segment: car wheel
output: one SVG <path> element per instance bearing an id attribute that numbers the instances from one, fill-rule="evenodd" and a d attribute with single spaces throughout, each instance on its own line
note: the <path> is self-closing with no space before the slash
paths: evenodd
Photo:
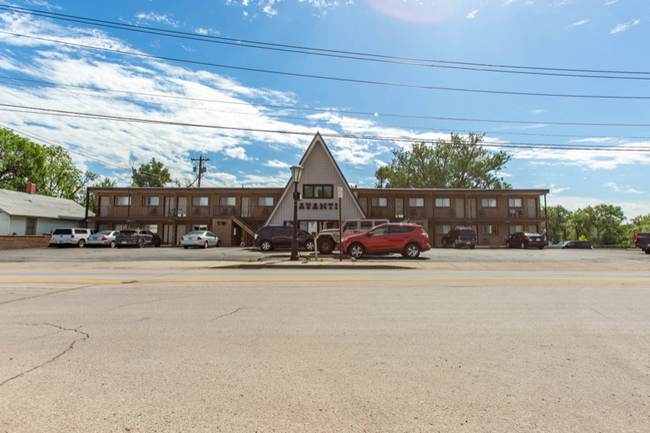
<path id="1" fill-rule="evenodd" d="M 522 249 L 526 249 L 526 246 L 524 242 L 523 241 L 520 245 L 521 250 Z"/>
<path id="2" fill-rule="evenodd" d="M 139 239 L 138 243 L 138 247 L 140 248 L 144 248 L 145 246 L 145 240 L 143 239 Z"/>
<path id="3" fill-rule="evenodd" d="M 271 241 L 265 240 L 263 240 L 260 244 L 261 249 L 264 251 L 271 251 L 273 248 Z"/>
<path id="4" fill-rule="evenodd" d="M 315 247 L 314 241 L 312 240 L 306 240 L 304 244 L 306 250 L 309 251 L 314 251 Z"/>
<path id="5" fill-rule="evenodd" d="M 208 249 L 209 247 L 209 243 L 206 241 L 203 246 L 204 249 Z"/>
<path id="6" fill-rule="evenodd" d="M 116 247 L 116 243 L 115 241 L 111 241 L 109 245 L 110 248 L 114 248 Z"/>
<path id="7" fill-rule="evenodd" d="M 421 249 L 420 249 L 419 245 L 413 243 L 408 245 L 407 245 L 405 249 L 406 257 L 410 259 L 415 259 L 419 257 Z"/>
<path id="8" fill-rule="evenodd" d="M 650 249 L 646 249 L 645 252 L 645 254 L 650 254 Z"/>
<path id="9" fill-rule="evenodd" d="M 216 247 L 221 247 L 221 241 L 219 240 L 216 245 Z"/>
<path id="10" fill-rule="evenodd" d="M 323 254 L 329 254 L 332 252 L 333 248 L 333 244 L 331 240 L 327 239 L 322 241 L 321 241 L 319 245 L 319 251 Z"/>
<path id="11" fill-rule="evenodd" d="M 509 248 L 511 248 L 512 247 L 510 242 L 508 240 L 506 243 L 506 247 Z"/>
<path id="12" fill-rule="evenodd" d="M 353 244 L 353 245 L 349 247 L 348 251 L 350 256 L 356 258 L 354 259 L 358 259 L 362 258 L 365 252 L 363 245 L 359 244 Z"/>
<path id="13" fill-rule="evenodd" d="M 85 245 L 85 241 L 84 239 L 80 239 L 78 243 L 78 247 L 81 248 L 83 248 Z"/>

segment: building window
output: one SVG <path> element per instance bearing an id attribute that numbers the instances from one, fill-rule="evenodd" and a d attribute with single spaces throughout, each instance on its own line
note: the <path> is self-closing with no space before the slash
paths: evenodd
<path id="1" fill-rule="evenodd" d="M 436 234 L 447 234 L 450 230 L 451 232 L 451 225 L 436 225 Z"/>
<path id="2" fill-rule="evenodd" d="M 303 185 L 303 198 L 325 198 L 329 199 L 333 198 L 333 185 Z"/>
<path id="3" fill-rule="evenodd" d="M 236 197 L 220 197 L 220 206 L 236 206 Z"/>
<path id="4" fill-rule="evenodd" d="M 519 232 L 523 232 L 523 225 L 510 225 L 509 228 L 509 233 L 512 234 Z"/>
<path id="5" fill-rule="evenodd" d="M 387 207 L 387 198 L 372 198 L 371 202 L 371 206 L 374 207 Z"/>
<path id="6" fill-rule="evenodd" d="M 142 227 L 142 229 L 147 230 L 155 234 L 158 233 L 158 225 L 156 224 L 143 224 Z"/>
<path id="7" fill-rule="evenodd" d="M 143 206 L 158 206 L 159 204 L 159 197 L 143 197 Z"/>
<path id="8" fill-rule="evenodd" d="M 192 200 L 192 205 L 195 207 L 208 206 L 208 201 L 209 203 L 208 197 L 193 197 Z"/>
<path id="9" fill-rule="evenodd" d="M 119 231 L 127 230 L 128 228 L 128 224 L 115 224 L 114 229 L 114 230 Z"/>
<path id="10" fill-rule="evenodd" d="M 258 206 L 273 206 L 274 204 L 274 198 L 272 197 L 258 197 Z"/>
<path id="11" fill-rule="evenodd" d="M 509 201 L 509 207 L 522 207 L 522 199 L 520 198 L 510 198 Z"/>
<path id="12" fill-rule="evenodd" d="M 25 235 L 35 235 L 36 233 L 36 219 L 34 218 L 26 218 L 26 224 Z"/>
<path id="13" fill-rule="evenodd" d="M 483 225 L 482 229 L 482 233 L 485 235 L 497 235 L 498 233 L 498 225 Z"/>
<path id="14" fill-rule="evenodd" d="M 128 196 L 116 196 L 115 199 L 115 205 L 118 206 L 129 206 L 131 203 L 131 198 Z"/>
<path id="15" fill-rule="evenodd" d="M 424 198 L 409 198 L 409 206 L 412 207 L 424 207 Z"/>
<path id="16" fill-rule="evenodd" d="M 497 206 L 497 199 L 495 198 L 483 198 L 482 201 L 482 207 L 486 208 L 491 207 L 496 208 Z"/>
<path id="17" fill-rule="evenodd" d="M 450 198 L 436 198 L 435 201 L 435 206 L 438 207 L 450 207 Z"/>

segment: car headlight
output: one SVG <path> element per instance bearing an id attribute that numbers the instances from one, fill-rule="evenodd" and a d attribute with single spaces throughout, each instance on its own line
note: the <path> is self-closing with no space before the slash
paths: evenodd
<path id="1" fill-rule="evenodd" d="M 345 238 L 341 239 L 341 242 L 345 242 L 347 239 L 348 238 Z"/>

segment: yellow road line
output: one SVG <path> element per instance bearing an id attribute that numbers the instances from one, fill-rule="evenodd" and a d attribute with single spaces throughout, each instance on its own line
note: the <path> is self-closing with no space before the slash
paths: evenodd
<path id="1" fill-rule="evenodd" d="M 0 283 L 20 282 L 65 283 L 73 283 L 78 282 L 87 283 L 110 284 L 147 283 L 198 282 L 314 282 L 412 282 L 416 283 L 433 282 L 543 282 L 555 282 L 566 283 L 570 282 L 579 283 L 650 283 L 650 280 L 622 279 L 547 279 L 536 278 L 526 279 L 519 278 L 515 279 L 499 278 L 450 278 L 428 279 L 321 279 L 317 278 L 313 279 L 293 279 L 289 278 L 267 279 L 222 279 L 208 278 L 202 279 L 154 279 L 132 280 L 113 280 L 91 279 L 0 279 Z"/>

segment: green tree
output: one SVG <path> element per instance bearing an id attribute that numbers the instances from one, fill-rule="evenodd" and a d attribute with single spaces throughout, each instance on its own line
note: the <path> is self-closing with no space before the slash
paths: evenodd
<path id="1" fill-rule="evenodd" d="M 84 172 L 75 166 L 68 152 L 59 146 L 42 146 L 45 157 L 45 166 L 38 183 L 36 183 L 37 190 L 40 194 L 73 200 L 81 204 L 85 204 L 85 187 L 88 183 L 97 179 L 99 175 L 89 171 Z"/>
<path id="2" fill-rule="evenodd" d="M 561 241 L 568 240 L 570 228 L 570 221 L 572 212 L 559 205 L 547 207 L 548 217 L 548 224 L 547 222 L 549 240 L 553 243 L 557 243 Z"/>
<path id="3" fill-rule="evenodd" d="M 588 216 L 584 209 L 578 209 L 570 215 L 569 220 L 569 224 L 571 229 L 575 234 L 575 239 L 579 239 L 583 236 L 588 237 L 589 233 L 590 226 L 588 220 Z"/>
<path id="4" fill-rule="evenodd" d="M 496 175 L 511 158 L 504 151 L 492 152 L 480 146 L 485 135 L 470 134 L 468 138 L 452 133 L 450 141 L 440 139 L 435 144 L 421 143 L 413 143 L 409 150 L 399 149 L 392 149 L 393 159 L 389 164 L 377 170 L 375 175 L 380 185 L 386 182 L 385 188 L 472 188 L 495 189 L 510 189 L 512 186 Z"/>
<path id="5" fill-rule="evenodd" d="M 172 181 L 169 171 L 162 162 L 158 162 L 154 157 L 148 164 L 143 164 L 137 169 L 132 165 L 132 187 L 164 187 L 167 183 L 171 183 Z"/>
<path id="6" fill-rule="evenodd" d="M 41 146 L 26 138 L 20 136 L 7 129 L 0 129 L 0 188 L 19 191 L 25 191 L 27 181 L 38 184 L 45 167 L 45 155 Z"/>
<path id="7" fill-rule="evenodd" d="M 618 237 L 621 235 L 621 224 L 626 219 L 620 206 L 616 206 L 603 204 L 600 204 L 593 207 L 589 206 L 583 210 L 587 216 L 586 223 L 595 229 L 596 233 L 596 245 L 600 245 L 601 236 L 604 232 L 608 234 L 608 242 L 619 243 Z"/>

